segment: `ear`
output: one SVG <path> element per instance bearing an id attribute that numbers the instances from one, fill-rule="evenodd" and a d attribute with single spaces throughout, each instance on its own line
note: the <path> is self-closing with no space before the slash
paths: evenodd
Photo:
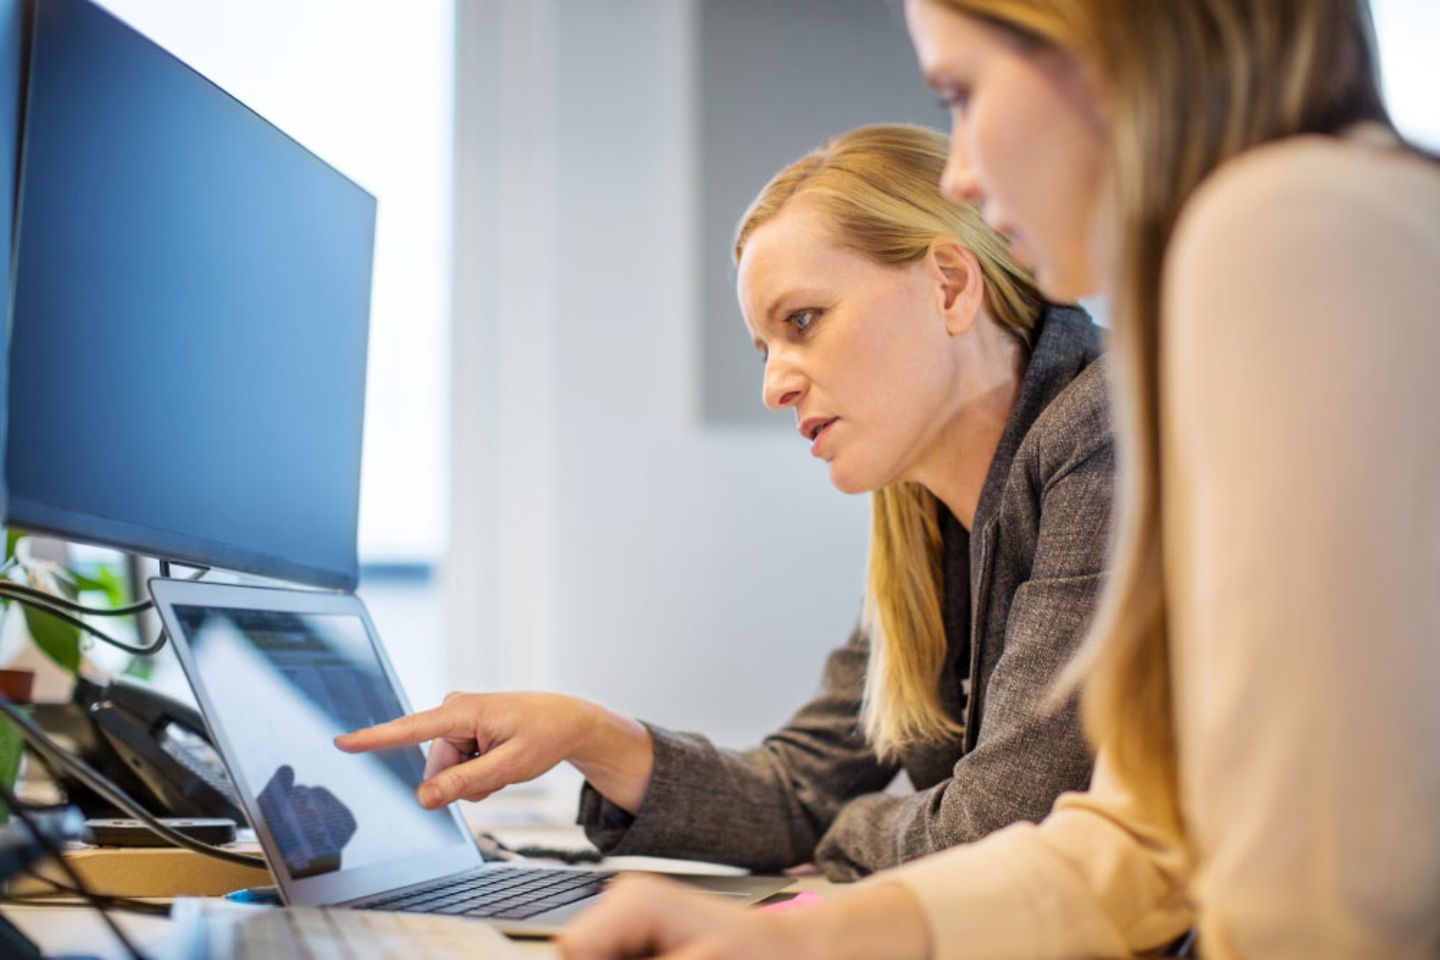
<path id="1" fill-rule="evenodd" d="M 936 282 L 939 301 L 947 332 L 953 336 L 962 334 L 971 329 L 981 314 L 984 300 L 984 280 L 975 254 L 953 237 L 940 237 L 933 241 L 926 256 L 928 271 Z"/>

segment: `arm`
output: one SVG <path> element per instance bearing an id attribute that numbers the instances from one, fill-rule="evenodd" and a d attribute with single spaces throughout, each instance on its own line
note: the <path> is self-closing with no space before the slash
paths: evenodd
<path id="1" fill-rule="evenodd" d="M 582 916 L 557 942 L 562 955 L 573 960 L 602 960 L 643 955 L 675 959 L 703 956 L 715 960 L 860 960 L 906 960 L 999 957 L 1059 958 L 1130 955 L 1171 941 L 1189 922 L 1179 880 L 1189 869 L 1174 838 L 1152 830 L 1124 792 L 1109 778 L 1102 755 L 1090 793 L 1067 796 L 1044 825 L 1017 824 L 973 845 L 956 848 L 865 881 L 831 903 L 778 913 L 743 911 L 654 880 L 622 881 L 595 909 Z"/>
<path id="2" fill-rule="evenodd" d="M 830 657 L 823 691 L 761 747 L 743 753 L 718 749 L 701 736 L 676 734 L 647 726 L 574 697 L 543 693 L 451 694 L 442 706 L 336 738 L 338 748 L 357 753 L 405 744 L 432 742 L 418 800 L 430 809 L 461 799 L 480 800 L 510 784 L 530 780 L 566 760 L 588 777 L 581 799 L 580 822 L 606 853 L 648 853 L 732 862 L 758 869 L 780 869 L 809 859 L 817 838 L 846 798 L 882 788 L 894 775 L 895 767 L 879 763 L 856 726 L 868 647 L 859 635 Z"/>
<path id="3" fill-rule="evenodd" d="M 999 957 L 1071 958 L 1130 955 L 1160 948 L 1182 934 L 1192 919 L 1184 885 L 1191 868 L 1182 840 L 1152 820 L 1111 772 L 1101 751 L 1089 791 L 1062 796 L 1042 824 L 1017 823 L 977 843 L 948 851 L 868 880 L 864 886 L 901 882 L 920 903 L 933 960 Z"/>
<path id="4" fill-rule="evenodd" d="M 337 737 L 335 745 L 346 752 L 364 752 L 407 744 L 431 743 L 417 799 L 427 808 L 436 808 L 460 799 L 479 801 L 510 784 L 532 780 L 562 761 L 569 761 L 621 803 L 637 808 L 646 792 L 654 757 L 648 731 L 641 723 L 578 698 L 550 693 L 448 694 L 441 706 Z"/>
<path id="5" fill-rule="evenodd" d="M 832 653 L 827 663 L 822 691 L 758 748 L 742 752 L 720 749 L 700 735 L 674 733 L 651 726 L 655 760 L 649 788 L 635 817 L 605 800 L 591 784 L 582 791 L 579 819 L 593 843 L 608 854 L 654 854 L 734 863 L 758 870 L 777 870 L 810 860 L 818 839 L 847 798 L 883 788 L 895 774 L 895 766 L 879 763 L 857 726 L 868 647 L 858 630 L 848 645 Z"/>
<path id="6" fill-rule="evenodd" d="M 1207 862 L 1196 893 L 1206 906 L 1200 940 L 1215 952 L 1251 956 L 1431 956 L 1440 943 L 1440 703 L 1434 688 L 1440 673 L 1440 345 L 1434 307 L 1440 302 L 1440 175 L 1418 163 L 1324 141 L 1252 156 L 1221 175 L 1193 205 L 1176 236 L 1167 291 L 1165 428 L 1174 445 L 1165 468 L 1175 660 L 1184 806 Z"/>
<path id="7" fill-rule="evenodd" d="M 1005 628 L 1004 652 L 989 677 L 976 747 L 957 761 L 951 777 L 930 789 L 903 797 L 870 794 L 845 805 L 815 855 L 831 877 L 869 873 L 983 837 L 1018 820 L 1042 820 L 1062 792 L 1085 788 L 1090 776 L 1090 754 L 1075 704 L 1053 711 L 1047 702 L 1054 682 L 1085 634 L 1099 592 L 1105 560 L 1113 474 L 1113 447 L 1101 402 L 1083 414 L 1090 422 L 1083 432 L 1095 440 L 1069 451 L 1043 481 L 1031 579 L 1020 585 L 1011 602 Z"/>

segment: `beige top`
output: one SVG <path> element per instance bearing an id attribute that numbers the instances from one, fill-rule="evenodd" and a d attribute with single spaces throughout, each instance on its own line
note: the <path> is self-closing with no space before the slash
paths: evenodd
<path id="1" fill-rule="evenodd" d="M 1440 168 L 1398 151 L 1377 127 L 1348 139 L 1301 137 L 1256 150 L 1220 169 L 1187 205 L 1168 256 L 1163 313 L 1164 524 L 1184 838 L 1157 830 L 1102 757 L 1090 792 L 1064 796 L 1042 825 L 1021 824 L 884 876 L 904 881 L 924 903 L 938 958 L 1113 956 L 1156 948 L 1195 923 L 1204 957 L 1433 957 L 1440 953 Z"/>

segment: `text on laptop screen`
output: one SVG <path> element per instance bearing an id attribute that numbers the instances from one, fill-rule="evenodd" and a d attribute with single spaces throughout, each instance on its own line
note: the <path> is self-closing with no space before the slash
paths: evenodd
<path id="1" fill-rule="evenodd" d="M 293 876 L 299 878 L 412 857 L 463 842 L 449 813 L 421 809 L 414 794 L 423 777 L 424 758 L 419 748 L 407 747 L 354 756 L 339 751 L 331 741 L 339 734 L 399 717 L 403 710 L 375 655 L 360 617 L 176 605 L 175 612 L 190 646 L 198 675 L 212 702 L 214 718 L 231 739 L 230 759 L 258 799 L 263 817 Z"/>

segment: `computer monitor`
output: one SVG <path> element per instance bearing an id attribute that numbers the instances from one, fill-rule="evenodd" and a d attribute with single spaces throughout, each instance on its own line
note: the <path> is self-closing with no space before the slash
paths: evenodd
<path id="1" fill-rule="evenodd" d="M 231 96 L 108 12 L 86 0 L 38 0 L 30 10 L 9 338 L 9 378 L 0 506 L 6 524 L 173 560 L 350 590 L 358 578 L 356 541 L 368 323 L 376 204 L 373 197 Z"/>

